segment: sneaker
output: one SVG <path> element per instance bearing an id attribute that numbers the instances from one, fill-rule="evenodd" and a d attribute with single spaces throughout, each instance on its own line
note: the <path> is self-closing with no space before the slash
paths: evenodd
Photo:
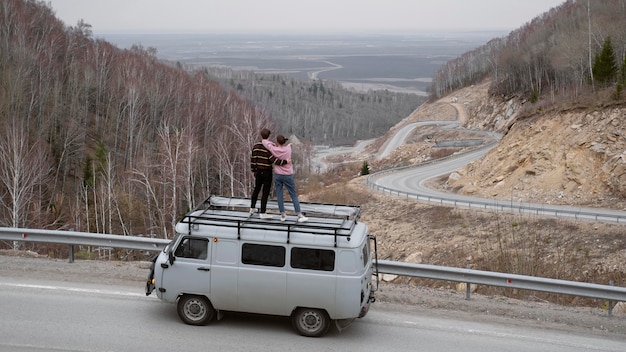
<path id="1" fill-rule="evenodd" d="M 271 219 L 274 217 L 270 214 L 262 213 L 259 215 L 260 219 Z"/>
<path id="2" fill-rule="evenodd" d="M 286 222 L 286 216 L 285 214 L 281 214 L 280 217 L 280 221 L 284 222 L 285 220 Z"/>
<path id="3" fill-rule="evenodd" d="M 249 213 L 252 214 L 257 213 L 258 211 L 258 209 L 254 208 L 250 208 Z"/>
<path id="4" fill-rule="evenodd" d="M 296 221 L 300 222 L 304 222 L 308 221 L 308 217 L 305 216 L 301 214 L 298 215 L 298 220 Z"/>

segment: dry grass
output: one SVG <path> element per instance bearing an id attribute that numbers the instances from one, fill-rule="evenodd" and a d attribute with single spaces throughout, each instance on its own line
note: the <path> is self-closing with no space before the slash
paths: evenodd
<path id="1" fill-rule="evenodd" d="M 431 154 L 432 159 L 438 159 L 447 157 L 454 154 L 455 152 L 459 151 L 459 149 L 449 148 L 444 148 L 440 149 L 433 149 L 432 153 Z"/>
<path id="2" fill-rule="evenodd" d="M 342 181 L 306 195 L 308 200 L 327 203 L 359 204 L 362 209 L 361 220 L 369 225 L 371 233 L 378 238 L 378 258 L 403 262 L 410 256 L 418 255 L 422 263 L 454 267 L 470 267 L 474 269 L 577 281 L 607 284 L 612 281 L 615 285 L 626 286 L 626 270 L 623 266 L 626 250 L 622 225 L 593 223 L 502 212 L 473 210 L 424 204 L 394 196 L 383 195 L 366 188 L 362 179 L 351 181 Z M 477 292 L 486 295 L 502 295 L 514 298 L 535 299 L 563 304 L 599 306 L 606 303 L 600 300 L 486 286 L 479 286 Z M 393 282 L 437 288 L 455 289 L 455 283 L 415 278 L 399 277 Z"/>

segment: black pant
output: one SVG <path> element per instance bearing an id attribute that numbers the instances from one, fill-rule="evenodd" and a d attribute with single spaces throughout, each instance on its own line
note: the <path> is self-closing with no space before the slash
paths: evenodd
<path id="1" fill-rule="evenodd" d="M 257 170 L 255 174 L 255 184 L 254 189 L 252 193 L 251 200 L 251 208 L 255 208 L 259 193 L 262 188 L 261 204 L 260 213 L 266 213 L 267 202 L 269 197 L 270 192 L 273 178 L 273 172 L 270 168 L 269 170 Z"/>

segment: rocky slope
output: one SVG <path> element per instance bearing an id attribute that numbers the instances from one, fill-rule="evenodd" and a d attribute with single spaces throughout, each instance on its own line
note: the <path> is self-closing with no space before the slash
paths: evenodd
<path id="1" fill-rule="evenodd" d="M 624 105 L 603 105 L 582 102 L 548 106 L 541 102 L 534 104 L 517 98 L 505 99 L 490 96 L 487 92 L 489 81 L 459 91 L 438 101 L 423 105 L 387 134 L 392 134 L 403 125 L 419 121 L 460 119 L 470 129 L 499 131 L 504 135 L 498 145 L 482 159 L 469 164 L 452 175 L 431 182 L 430 186 L 450 191 L 479 196 L 526 202 L 593 206 L 623 209 L 622 183 L 626 142 L 622 134 L 622 120 L 626 111 Z M 611 281 L 620 286 L 626 286 L 626 241 L 623 224 L 599 223 L 488 211 L 469 210 L 431 205 L 379 193 L 367 188 L 364 176 L 345 183 L 339 183 L 305 196 L 310 200 L 361 204 L 363 211 L 362 218 L 378 238 L 380 258 L 385 259 L 488 270 L 588 282 L 605 283 Z M 435 148 L 435 140 L 484 138 L 471 131 L 447 130 L 424 126 L 416 128 L 405 144 L 383 160 L 375 160 L 376 154 L 386 136 L 370 144 L 367 149 L 348 157 L 358 161 L 369 160 L 373 172 L 397 166 L 412 165 L 463 150 Z M 478 291 L 484 294 L 503 294 L 571 304 L 602 306 L 607 302 L 526 292 L 514 292 L 479 286 Z M 391 282 L 415 284 L 447 289 L 456 289 L 455 284 L 413 279 L 387 277 Z"/>
<path id="2" fill-rule="evenodd" d="M 464 194 L 469 194 L 514 201 L 555 204 L 562 204 L 623 209 L 626 192 L 626 121 L 626 105 L 623 101 L 589 105 L 572 102 L 562 103 L 546 108 L 541 102 L 533 104 L 527 101 L 513 98 L 508 100 L 497 99 L 487 95 L 487 83 L 480 86 L 467 88 L 457 93 L 459 101 L 464 101 L 469 117 L 466 126 L 470 128 L 491 129 L 505 133 L 499 145 L 482 159 L 469 164 L 457 172 L 454 178 L 447 180 L 448 189 Z M 599 102 L 605 98 L 598 96 Z"/>

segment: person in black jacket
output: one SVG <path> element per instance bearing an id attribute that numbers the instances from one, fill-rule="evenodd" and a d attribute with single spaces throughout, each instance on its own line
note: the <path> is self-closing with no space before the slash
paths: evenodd
<path id="1" fill-rule="evenodd" d="M 261 141 L 258 141 L 253 147 L 251 157 L 251 169 L 255 179 L 255 183 L 251 198 L 250 214 L 258 212 L 256 205 L 259 193 L 262 191 L 261 198 L 261 205 L 259 217 L 262 219 L 273 219 L 272 215 L 266 213 L 267 207 L 267 203 L 269 196 L 273 179 L 273 164 L 282 165 L 288 164 L 291 160 L 286 160 L 278 159 L 271 154 L 263 145 Z M 270 129 L 264 128 L 261 132 L 262 139 L 268 139 L 271 133 Z"/>

